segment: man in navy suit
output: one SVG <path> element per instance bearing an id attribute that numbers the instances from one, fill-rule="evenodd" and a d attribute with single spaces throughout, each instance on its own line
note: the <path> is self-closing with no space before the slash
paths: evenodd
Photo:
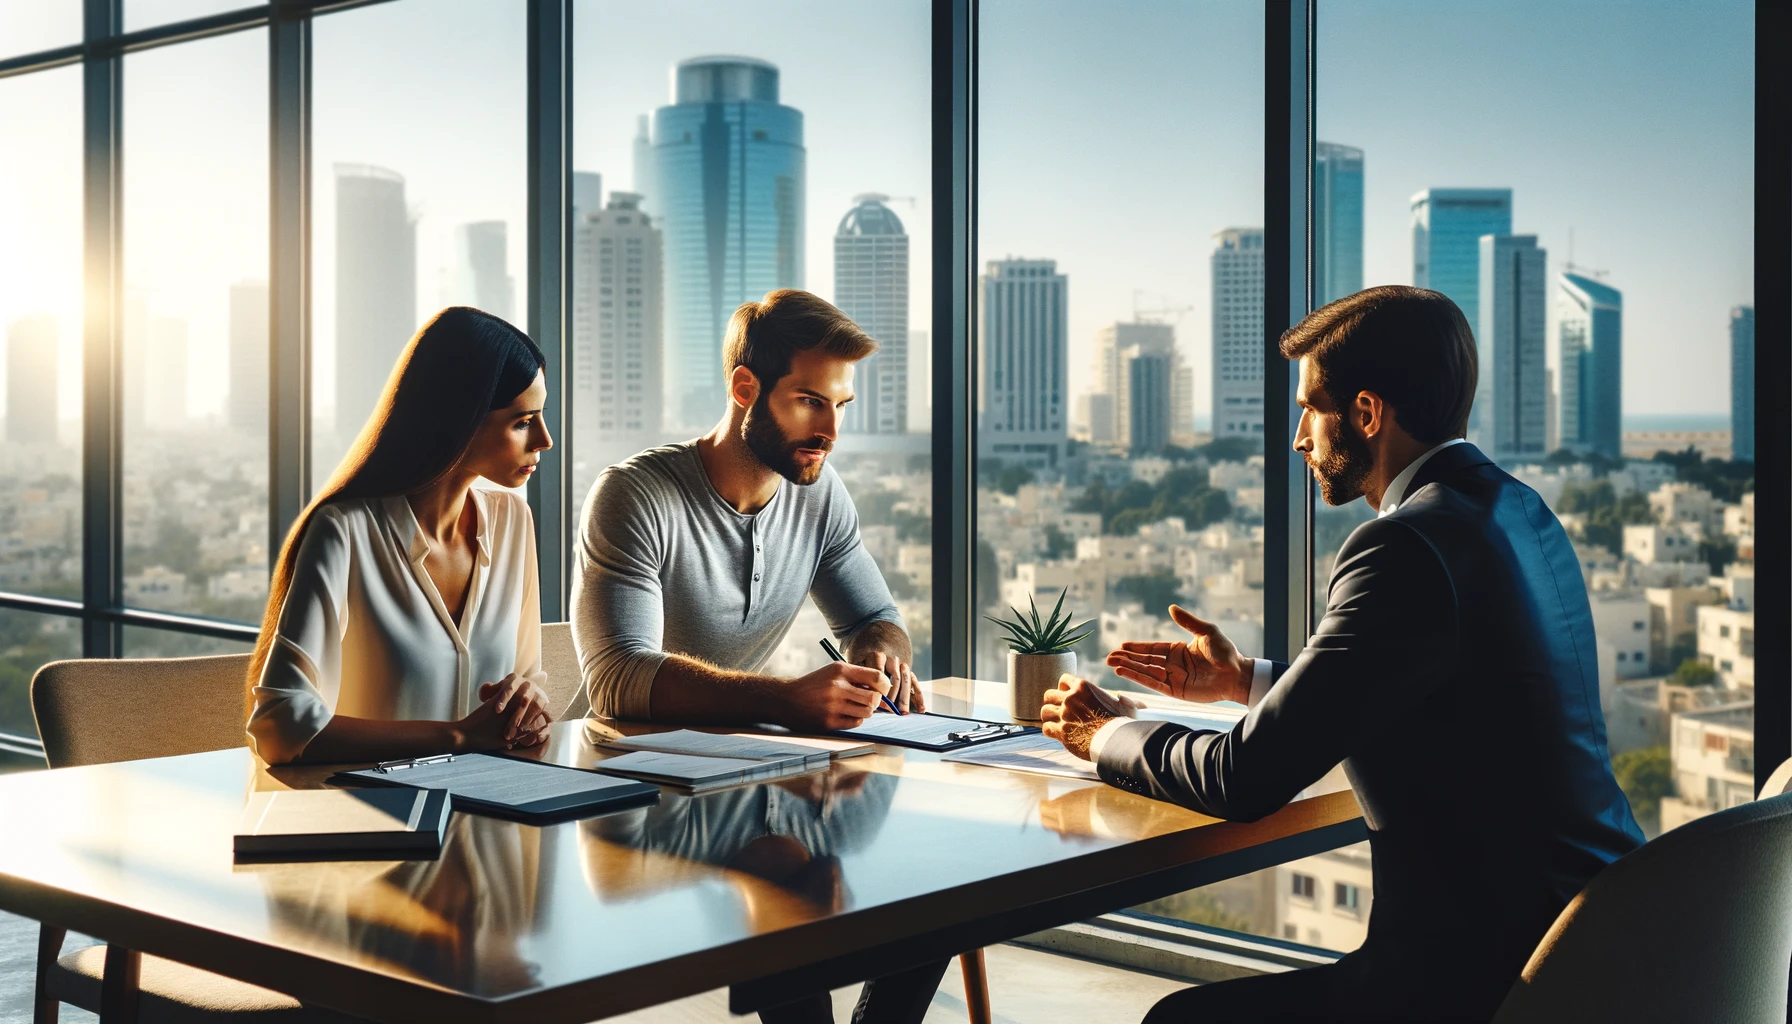
<path id="1" fill-rule="evenodd" d="M 1463 439 L 1478 379 L 1475 341 L 1458 307 L 1439 292 L 1389 285 L 1357 293 L 1316 310 L 1282 337 L 1281 354 L 1299 362 L 1301 419 L 1294 447 L 1312 468 L 1328 505 L 1366 498 L 1380 515 L 1356 529 L 1339 551 L 1318 630 L 1289 666 L 1243 656 L 1213 625 L 1172 607 L 1189 642 L 1127 643 L 1107 659 L 1119 675 L 1181 699 L 1249 704 L 1241 724 L 1225 733 L 1130 719 L 1128 706 L 1085 681 L 1067 678 L 1043 708 L 1046 732 L 1095 764 L 1109 784 L 1228 819 L 1253 820 L 1272 813 L 1342 762 L 1370 829 L 1375 898 L 1366 942 L 1335 965 L 1184 990 L 1160 1001 L 1149 1023 L 1246 1020 L 1488 1021 L 1554 918 L 1594 874 L 1643 840 L 1609 766 L 1591 612 L 1577 559 L 1559 522 L 1539 496 Z"/>

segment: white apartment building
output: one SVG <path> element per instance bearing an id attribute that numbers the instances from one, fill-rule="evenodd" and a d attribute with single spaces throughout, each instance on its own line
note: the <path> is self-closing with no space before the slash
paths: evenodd
<path id="1" fill-rule="evenodd" d="M 1614 652 L 1616 678 L 1631 679 L 1649 675 L 1651 662 L 1651 605 L 1643 596 L 1613 592 L 1591 594 L 1591 605 L 1597 641 Z M 1609 704 L 1608 682 L 1601 678 L 1602 704 Z"/>
<path id="2" fill-rule="evenodd" d="M 1707 583 L 1701 585 L 1682 587 L 1649 587 L 1644 590 L 1644 598 L 1649 607 L 1649 648 L 1652 670 L 1660 675 L 1671 672 L 1678 666 L 1671 656 L 1676 648 L 1696 649 L 1696 638 L 1698 630 L 1698 607 L 1710 605 L 1723 605 L 1727 603 L 1722 590 Z"/>
<path id="3" fill-rule="evenodd" d="M 1755 677 L 1755 657 L 1754 612 L 1726 607 L 1705 606 L 1697 609 L 1697 649 L 1699 659 L 1714 669 L 1727 688 L 1747 687 L 1753 689 Z"/>
<path id="4" fill-rule="evenodd" d="M 1661 825 L 1664 832 L 1686 822 L 1720 810 L 1736 807 L 1754 799 L 1754 718 L 1752 702 L 1722 706 L 1707 710 L 1673 714 L 1670 726 L 1670 747 L 1674 776 L 1674 794 L 1661 800 Z"/>
<path id="5" fill-rule="evenodd" d="M 581 499 L 600 470 L 613 461 L 661 441 L 663 399 L 663 286 L 662 232 L 641 209 L 641 196 L 626 192 L 611 192 L 606 209 L 586 213 L 574 227 L 573 344 L 570 381 L 574 463 L 571 474 L 574 493 Z"/>
<path id="6" fill-rule="evenodd" d="M 1623 526 L 1623 555 L 1645 565 L 1663 562 L 1689 562 L 1697 559 L 1699 534 L 1683 525 L 1642 524 Z"/>
<path id="7" fill-rule="evenodd" d="M 1698 537 L 1712 536 L 1722 531 L 1725 506 L 1706 489 L 1697 485 L 1683 482 L 1664 483 L 1648 495 L 1648 502 L 1657 522 L 1663 525 L 1679 525 Z"/>
<path id="8" fill-rule="evenodd" d="M 1367 842 L 1286 863 L 1275 869 L 1278 883 L 1277 908 L 1280 938 L 1333 950 L 1348 951 L 1358 948 L 1366 938 L 1373 898 L 1370 853 Z"/>

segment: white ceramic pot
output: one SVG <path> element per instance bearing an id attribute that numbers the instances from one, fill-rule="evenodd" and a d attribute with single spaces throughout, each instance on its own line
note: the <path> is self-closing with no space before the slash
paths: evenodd
<path id="1" fill-rule="evenodd" d="M 1008 677 L 1010 688 L 1010 714 L 1017 720 L 1029 722 L 1039 721 L 1045 693 L 1058 688 L 1060 676 L 1066 673 L 1075 674 L 1077 670 L 1077 659 L 1074 651 L 1055 654 L 1024 654 L 1008 650 Z"/>

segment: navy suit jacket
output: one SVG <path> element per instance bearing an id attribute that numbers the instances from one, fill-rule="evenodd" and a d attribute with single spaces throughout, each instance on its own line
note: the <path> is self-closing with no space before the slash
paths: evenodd
<path id="1" fill-rule="evenodd" d="M 1500 469 L 1471 444 L 1443 448 L 1419 469 L 1397 511 L 1357 527 L 1338 553 L 1318 631 L 1255 708 L 1230 732 L 1197 731 L 1170 723 L 1141 722 L 1118 728 L 1105 742 L 1097 769 L 1112 784 L 1227 819 L 1254 820 L 1275 811 L 1342 762 L 1369 827 L 1375 889 L 1367 940 L 1336 972 L 1351 999 L 1385 1017 L 1488 1020 L 1557 914 L 1602 867 L 1640 844 L 1643 838 L 1611 771 L 1600 701 L 1593 621 L 1578 561 L 1559 522 L 1535 491 Z"/>

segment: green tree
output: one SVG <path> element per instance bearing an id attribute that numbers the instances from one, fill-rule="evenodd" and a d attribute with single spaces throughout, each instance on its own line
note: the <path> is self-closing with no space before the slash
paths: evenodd
<path id="1" fill-rule="evenodd" d="M 1182 602 L 1181 581 L 1175 574 L 1167 571 L 1121 577 L 1114 585 L 1114 591 L 1121 598 L 1139 601 L 1148 612 L 1163 614 L 1170 604 Z"/>
<path id="2" fill-rule="evenodd" d="M 1613 774 L 1644 831 L 1651 835 L 1659 832 L 1660 800 L 1672 792 L 1673 774 L 1669 748 L 1664 745 L 1622 752 L 1612 757 Z"/>
<path id="3" fill-rule="evenodd" d="M 1047 524 L 1043 532 L 1046 545 L 1046 554 L 1049 559 L 1058 559 L 1068 557 L 1074 554 L 1076 547 L 1075 539 L 1059 530 L 1055 525 Z"/>
<path id="4" fill-rule="evenodd" d="M 1618 500 L 1610 481 L 1600 480 L 1590 484 L 1571 482 L 1565 484 L 1556 509 L 1563 514 L 1577 513 L 1586 515 L 1583 536 L 1590 543 L 1605 547 L 1616 555 L 1623 550 L 1623 526 L 1655 522 L 1645 494 L 1633 492 Z"/>
<path id="5" fill-rule="evenodd" d="M 1677 480 L 1702 486 L 1720 500 L 1729 503 L 1739 502 L 1742 495 L 1754 490 L 1755 465 L 1748 461 L 1707 459 L 1695 448 L 1691 446 L 1679 452 L 1658 452 L 1652 457 L 1653 461 L 1674 466 Z"/>
<path id="6" fill-rule="evenodd" d="M 1004 494 L 1015 495 L 1021 487 L 1034 482 L 1035 478 L 1034 471 L 1024 466 L 1015 466 L 1002 469 L 996 474 L 995 487 Z"/>
<path id="7" fill-rule="evenodd" d="M 1706 562 L 1712 575 L 1717 576 L 1722 575 L 1725 567 L 1737 559 L 1737 547 L 1733 539 L 1725 535 L 1718 535 L 1714 537 L 1707 537 L 1700 540 L 1698 549 L 1700 558 Z"/>
<path id="8" fill-rule="evenodd" d="M 1716 670 L 1696 658 L 1689 658 L 1680 662 L 1670 678 L 1675 684 L 1687 686 L 1708 686 L 1717 684 L 1720 680 Z"/>

